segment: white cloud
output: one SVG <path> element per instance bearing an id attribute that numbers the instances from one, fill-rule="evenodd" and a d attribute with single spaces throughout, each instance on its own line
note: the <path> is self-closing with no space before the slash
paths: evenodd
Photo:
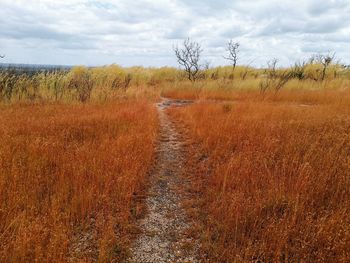
<path id="1" fill-rule="evenodd" d="M 0 53 L 7 54 L 4 62 L 62 64 L 79 64 L 98 65 L 116 63 L 128 66 L 133 65 L 157 66 L 166 65 L 177 65 L 172 50 L 173 45 L 182 41 L 185 37 L 190 37 L 203 44 L 205 59 L 216 65 L 224 62 L 222 58 L 227 40 L 232 38 L 241 43 L 241 56 L 240 63 L 248 63 L 253 60 L 256 65 L 261 65 L 273 57 L 280 58 L 281 63 L 288 64 L 312 53 L 323 51 L 335 51 L 346 63 L 350 63 L 349 35 L 350 31 L 350 4 L 348 0 L 329 0 L 325 1 L 309 0 L 287 0 L 283 1 L 271 0 L 239 0 L 235 1 L 217 0 L 113 0 L 98 1 L 94 0 L 72 0 L 68 1 L 52 0 L 0 0 Z"/>

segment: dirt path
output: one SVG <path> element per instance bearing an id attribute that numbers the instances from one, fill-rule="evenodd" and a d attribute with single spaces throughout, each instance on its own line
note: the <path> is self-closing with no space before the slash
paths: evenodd
<path id="1" fill-rule="evenodd" d="M 190 227 L 190 223 L 181 204 L 184 196 L 178 192 L 183 182 L 181 179 L 181 173 L 184 161 L 184 152 L 186 147 L 183 137 L 179 134 L 170 118 L 166 113 L 166 109 L 173 106 L 183 106 L 191 102 L 190 101 L 162 99 L 164 100 L 157 105 L 160 121 L 160 140 L 157 151 L 158 156 L 156 165 L 151 176 L 151 186 L 147 200 L 146 198 L 147 213 L 146 217 L 138 222 L 142 232 L 136 241 L 132 250 L 132 255 L 128 262 L 141 262 L 145 263 L 150 262 L 198 262 L 196 253 L 198 249 L 198 242 L 189 237 L 185 232 Z"/>

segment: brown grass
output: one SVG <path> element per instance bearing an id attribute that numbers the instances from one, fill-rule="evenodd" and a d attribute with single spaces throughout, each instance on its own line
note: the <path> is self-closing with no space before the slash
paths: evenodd
<path id="1" fill-rule="evenodd" d="M 228 68 L 209 73 L 207 77 L 194 83 L 186 81 L 178 70 L 169 68 L 149 69 L 137 67 L 128 69 L 113 66 L 96 69 L 78 68 L 68 73 L 40 74 L 33 76 L 0 74 L 0 262 L 84 262 L 97 261 L 102 262 L 119 261 L 126 257 L 135 228 L 134 221 L 143 211 L 142 198 L 146 189 L 146 175 L 152 163 L 158 123 L 155 109 L 148 101 L 156 101 L 160 95 L 167 97 L 198 100 L 193 106 L 171 110 L 172 114 L 189 128 L 199 154 L 190 154 L 188 171 L 193 172 L 190 191 L 199 195 L 197 199 L 187 201 L 199 221 L 203 253 L 206 262 L 296 262 L 349 262 L 350 232 L 350 198 L 350 82 L 348 73 L 337 77 L 328 77 L 323 81 L 291 79 L 277 94 L 272 88 L 263 94 L 259 93 L 259 85 L 266 77 L 263 70 L 252 71 L 245 80 L 239 75 L 230 78 Z M 199 204 L 199 210 L 192 202 Z"/>
<path id="2" fill-rule="evenodd" d="M 223 103 L 204 102 L 185 108 L 174 109 L 172 115 L 186 123 L 199 146 L 200 154 L 192 171 L 197 171 L 192 187 L 196 191 L 200 193 L 197 201 L 201 204 L 201 214 L 202 230 L 201 234 L 203 253 L 207 255 L 207 262 L 326 262 L 349 262 L 350 256 L 350 198 L 350 92 L 308 91 L 286 91 L 278 95 L 280 99 L 259 100 L 255 98 Z M 307 101 L 313 105 L 303 105 Z"/>
<path id="3" fill-rule="evenodd" d="M 297 80 L 292 80 L 283 88 L 283 92 L 275 92 L 271 90 L 263 94 L 259 92 L 259 85 L 261 79 L 236 80 L 213 80 L 200 81 L 193 83 L 186 81 L 171 83 L 166 83 L 162 85 L 162 96 L 177 99 L 208 100 L 229 100 L 227 101 L 244 100 L 252 101 L 254 100 L 261 101 L 262 99 L 266 101 L 280 101 L 304 103 L 327 103 L 338 102 L 345 94 L 349 99 L 349 94 L 350 80 L 341 78 L 322 82 L 317 82 L 310 80 L 305 80 L 301 81 Z"/>
<path id="4" fill-rule="evenodd" d="M 57 104 L 1 106 L 0 111 L 0 262 L 66 262 L 70 257 L 75 261 L 90 261 L 97 258 L 101 262 L 108 262 L 123 255 L 127 250 L 132 219 L 139 213 L 140 208 L 134 202 L 134 194 L 140 192 L 144 187 L 145 177 L 152 162 L 157 125 L 157 116 L 155 110 L 149 102 L 134 100 L 130 102 L 116 102 L 102 106 L 94 105 L 61 105 Z"/>

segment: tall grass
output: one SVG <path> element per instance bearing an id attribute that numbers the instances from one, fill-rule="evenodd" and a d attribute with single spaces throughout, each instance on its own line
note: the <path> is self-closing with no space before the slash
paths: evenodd
<path id="1" fill-rule="evenodd" d="M 269 75 L 268 69 L 256 69 L 249 67 L 219 67 L 200 72 L 201 78 L 194 83 L 187 80 L 182 71 L 172 68 L 145 68 L 141 67 L 123 68 L 116 65 L 97 68 L 76 67 L 69 71 L 44 72 L 32 74 L 7 72 L 0 72 L 0 262 L 14 262 L 119 261 L 127 252 L 134 227 L 133 221 L 143 210 L 137 199 L 145 189 L 146 174 L 152 162 L 157 126 L 156 112 L 151 103 L 162 97 L 197 99 L 201 102 L 185 109 L 175 109 L 173 114 L 188 125 L 194 139 L 203 151 L 191 170 L 198 171 L 191 189 L 200 192 L 202 232 L 202 247 L 210 262 L 273 261 L 345 261 L 350 257 L 347 248 L 350 242 L 349 202 L 350 100 L 350 79 L 349 70 L 334 65 L 327 70 L 324 80 L 320 81 L 321 68 L 316 63 L 305 67 L 303 74 L 294 76 L 278 92 L 272 88 L 262 93 L 259 88 Z M 283 72 L 290 69 L 277 69 Z"/>
<path id="2" fill-rule="evenodd" d="M 216 99 L 225 97 L 229 99 L 235 90 L 258 90 L 260 86 L 269 76 L 269 69 L 260 69 L 238 66 L 233 72 L 231 67 L 218 67 L 205 70 L 200 73 L 201 78 L 195 83 L 188 81 L 184 72 L 177 69 L 168 67 L 158 68 L 147 68 L 139 67 L 123 68 L 117 65 L 93 68 L 75 67 L 69 71 L 43 72 L 33 73 L 0 71 L 0 102 L 8 103 L 22 101 L 57 101 L 70 102 L 75 101 L 86 102 L 90 101 L 107 102 L 126 95 L 135 96 L 135 93 L 146 92 L 145 96 L 158 98 L 161 90 L 163 96 L 197 98 L 212 98 Z M 293 67 L 285 69 L 276 69 L 276 75 L 290 71 L 294 77 L 284 85 L 282 89 L 343 89 L 349 86 L 350 80 L 349 70 L 338 65 L 333 65 L 328 68 L 324 80 L 320 82 L 321 66 L 317 64 L 308 64 L 300 71 L 296 71 Z"/>
<path id="3" fill-rule="evenodd" d="M 206 80 L 201 82 L 193 83 L 186 81 L 181 81 L 169 83 L 165 83 L 161 85 L 161 92 L 162 96 L 177 99 L 185 98 L 189 99 L 210 100 L 234 100 L 255 97 L 259 99 L 274 99 L 283 97 L 288 93 L 300 97 L 305 95 L 308 97 L 313 96 L 310 94 L 316 94 L 316 96 L 322 96 L 326 94 L 341 94 L 345 91 L 350 88 L 350 79 L 344 78 L 338 78 L 321 82 L 317 82 L 313 80 L 303 80 L 291 79 L 283 88 L 283 94 L 280 92 L 269 92 L 262 94 L 259 90 L 259 85 L 261 78 L 256 79 L 236 80 Z M 323 93 L 319 93 L 319 91 L 326 91 Z M 315 91 L 312 93 L 307 91 Z"/>
<path id="4" fill-rule="evenodd" d="M 173 115 L 187 124 L 195 141 L 199 144 L 200 150 L 195 163 L 191 170 L 196 172 L 192 188 L 199 193 L 198 200 L 202 210 L 200 218 L 202 222 L 201 235 L 203 251 L 209 262 L 348 262 L 350 256 L 348 248 L 350 243 L 350 179 L 350 103 L 350 94 L 349 90 L 340 95 L 335 93 L 330 96 L 326 91 L 303 91 L 281 92 L 282 101 L 273 101 L 246 99 L 241 101 L 218 103 L 203 102 L 186 108 L 173 109 Z M 305 98 L 311 98 L 315 105 L 305 105 Z"/>
<path id="5" fill-rule="evenodd" d="M 133 219 L 140 213 L 140 206 L 135 203 L 135 194 L 139 194 L 143 191 L 146 174 L 152 162 L 157 125 L 156 112 L 149 102 L 137 100 L 110 103 L 105 105 L 16 104 L 12 106 L 1 106 L 0 111 L 0 262 L 44 262 L 91 261 L 97 259 L 101 262 L 108 262 L 124 255 L 127 251 Z"/>
<path id="6" fill-rule="evenodd" d="M 56 101 L 65 102 L 72 102 L 76 101 L 85 102 L 91 101 L 96 102 L 101 102 L 112 101 L 127 94 L 133 96 L 140 91 L 145 91 L 142 87 L 148 86 L 150 91 L 148 95 L 153 92 L 153 86 L 161 82 L 171 81 L 175 79 L 177 75 L 177 70 L 169 68 L 149 69 L 138 67 L 125 69 L 116 65 L 112 65 L 107 67 L 87 68 L 82 66 L 76 67 L 69 71 L 46 72 L 30 73 L 31 74 L 4 71 L 0 72 L 0 102 L 11 103 L 16 102 L 31 101 L 52 102 Z M 157 95 L 152 96 L 157 98 Z"/>

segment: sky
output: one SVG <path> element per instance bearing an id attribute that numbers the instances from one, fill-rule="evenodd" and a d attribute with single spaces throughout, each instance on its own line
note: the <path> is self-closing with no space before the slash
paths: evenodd
<path id="1" fill-rule="evenodd" d="M 46 0 L 0 0 L 0 55 L 7 55 L 0 62 L 9 63 L 16 63 L 100 66 L 114 63 L 124 66 L 177 66 L 173 50 L 174 45 L 180 45 L 188 37 L 200 43 L 203 49 L 202 61 L 208 62 L 213 66 L 229 64 L 223 57 L 226 53 L 225 46 L 230 39 L 240 43 L 240 48 L 238 64 L 258 66 L 264 66 L 269 59 L 278 58 L 280 65 L 288 65 L 317 53 L 336 52 L 336 56 L 343 64 L 350 64 L 350 0 L 203 0 Z"/>

